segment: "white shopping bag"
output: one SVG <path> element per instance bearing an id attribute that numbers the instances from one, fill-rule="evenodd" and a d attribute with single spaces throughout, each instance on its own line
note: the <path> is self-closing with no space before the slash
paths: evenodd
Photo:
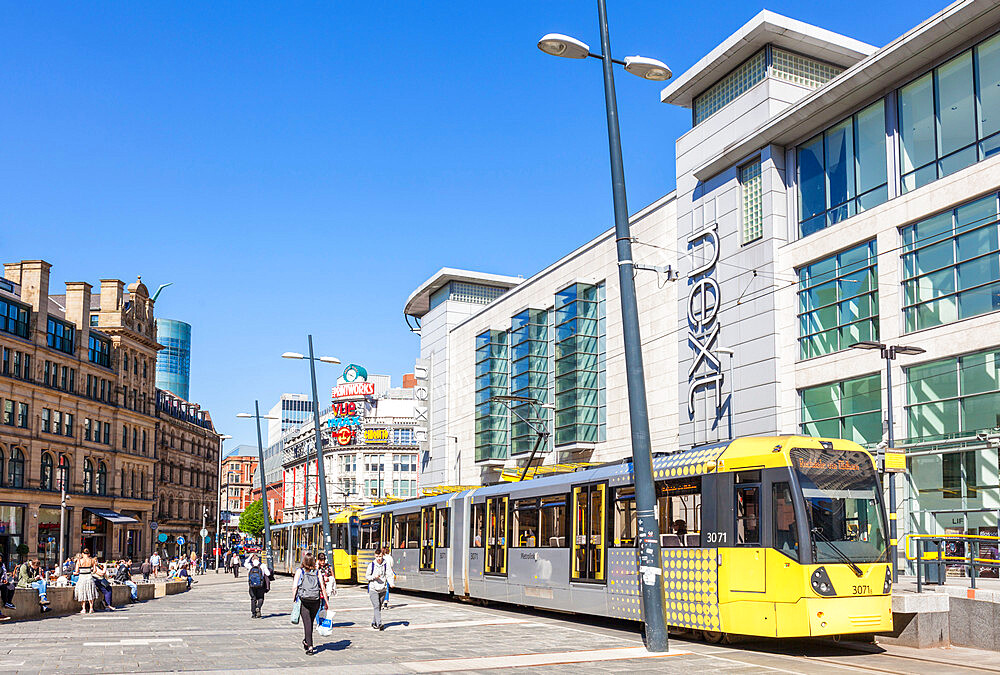
<path id="1" fill-rule="evenodd" d="M 333 630 L 332 621 L 335 612 L 326 608 L 324 608 L 318 612 L 316 619 L 317 631 L 321 636 L 327 636 L 331 635 Z"/>

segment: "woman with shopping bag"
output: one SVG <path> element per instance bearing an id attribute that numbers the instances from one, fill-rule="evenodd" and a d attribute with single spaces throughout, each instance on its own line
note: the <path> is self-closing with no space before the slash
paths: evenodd
<path id="1" fill-rule="evenodd" d="M 313 624 L 319 612 L 321 601 L 330 604 L 319 572 L 316 568 L 316 559 L 310 551 L 303 556 L 300 567 L 296 572 L 293 582 L 293 595 L 292 624 L 302 620 L 304 632 L 303 646 L 306 653 L 310 655 L 314 654 L 313 643 Z"/>
<path id="2" fill-rule="evenodd" d="M 317 632 L 322 636 L 328 636 L 332 634 L 332 620 L 335 613 L 329 603 L 329 600 L 337 594 L 336 581 L 334 571 L 327 560 L 326 554 L 321 552 L 317 555 L 318 561 L 318 570 L 320 574 L 326 594 L 326 600 L 320 610 L 316 620 L 317 626 Z"/>

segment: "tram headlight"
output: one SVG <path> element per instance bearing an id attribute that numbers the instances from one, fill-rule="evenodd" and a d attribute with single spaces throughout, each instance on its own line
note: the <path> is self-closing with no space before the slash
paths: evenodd
<path id="1" fill-rule="evenodd" d="M 891 593 L 892 587 L 892 580 L 891 565 L 886 568 L 885 578 L 883 588 L 883 594 L 887 595 Z"/>
<path id="2" fill-rule="evenodd" d="M 811 576 L 811 584 L 813 591 L 822 596 L 829 597 L 838 595 L 831 581 L 825 568 L 821 566 L 815 569 Z"/>

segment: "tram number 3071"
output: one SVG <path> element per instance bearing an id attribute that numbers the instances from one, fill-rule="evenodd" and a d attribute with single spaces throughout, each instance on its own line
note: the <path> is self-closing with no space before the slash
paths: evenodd
<path id="1" fill-rule="evenodd" d="M 706 543 L 723 543 L 727 542 L 727 533 L 723 531 L 718 531 L 714 532 L 710 531 L 711 532 L 706 532 Z"/>
<path id="2" fill-rule="evenodd" d="M 853 585 L 852 589 L 854 595 L 870 595 L 872 592 L 870 585 Z"/>

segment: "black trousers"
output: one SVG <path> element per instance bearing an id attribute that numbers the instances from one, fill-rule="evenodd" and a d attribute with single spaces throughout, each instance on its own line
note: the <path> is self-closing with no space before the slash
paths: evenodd
<path id="1" fill-rule="evenodd" d="M 313 645 L 313 625 L 319 610 L 321 601 L 320 599 L 300 599 L 300 609 L 301 607 L 300 619 L 304 629 L 304 642 L 310 649 Z"/>
<path id="2" fill-rule="evenodd" d="M 251 600 L 251 612 L 252 616 L 259 614 L 263 604 L 265 592 L 265 588 L 262 587 L 258 588 L 249 588 L 249 593 Z"/>
<path id="3" fill-rule="evenodd" d="M 240 566 L 238 565 L 233 565 L 232 568 L 233 573 L 235 578 L 238 578 Z"/>
<path id="4" fill-rule="evenodd" d="M 14 595 L 14 589 L 9 588 L 7 584 L 2 584 L 0 587 L 0 600 L 3 604 L 12 603 Z"/>
<path id="5" fill-rule="evenodd" d="M 112 589 L 110 583 L 103 579 L 95 579 L 95 583 L 99 591 L 102 593 L 106 607 L 112 607 Z"/>

